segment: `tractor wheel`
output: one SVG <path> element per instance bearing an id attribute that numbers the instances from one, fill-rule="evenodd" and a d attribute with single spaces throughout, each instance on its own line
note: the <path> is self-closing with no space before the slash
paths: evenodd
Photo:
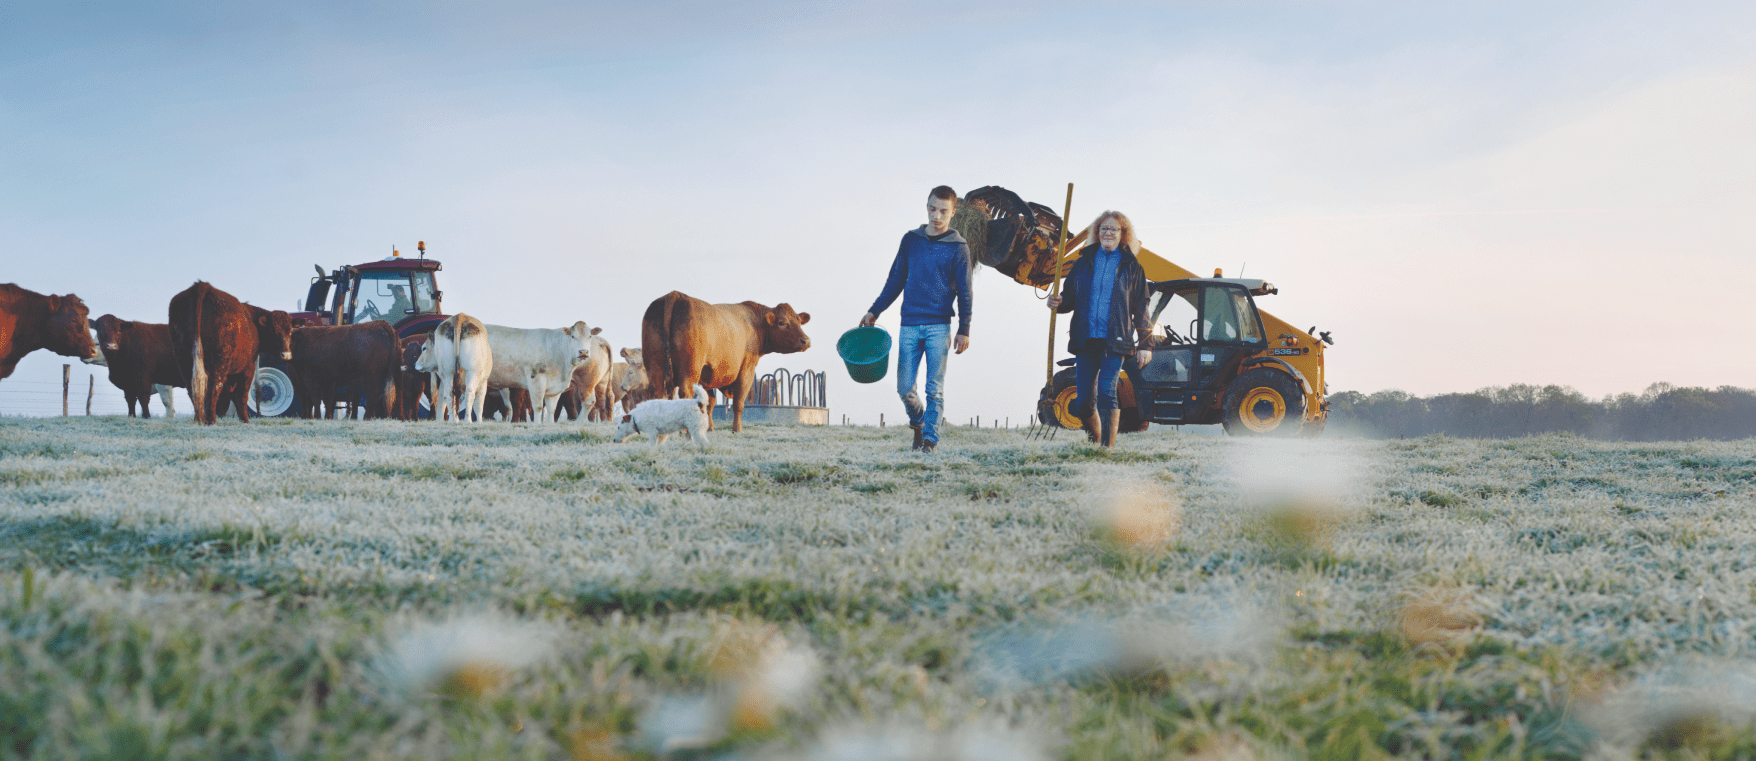
<path id="1" fill-rule="evenodd" d="M 280 368 L 265 366 L 260 368 L 255 372 L 252 398 L 256 404 L 258 417 L 270 417 L 297 416 L 299 412 L 298 397 L 295 387 L 287 373 Z"/>
<path id="2" fill-rule="evenodd" d="M 1300 430 L 1304 413 L 1305 398 L 1296 379 L 1277 369 L 1257 368 L 1246 371 L 1235 379 L 1229 387 L 1225 396 L 1223 425 L 1228 434 L 1236 436 L 1291 436 Z"/>
<path id="3" fill-rule="evenodd" d="M 1069 429 L 1078 429 L 1082 427 L 1082 422 L 1075 413 L 1073 407 L 1076 395 L 1076 376 L 1072 367 L 1056 373 L 1053 377 L 1053 382 L 1045 387 L 1039 397 L 1038 412 L 1038 421 L 1044 424 Z"/>

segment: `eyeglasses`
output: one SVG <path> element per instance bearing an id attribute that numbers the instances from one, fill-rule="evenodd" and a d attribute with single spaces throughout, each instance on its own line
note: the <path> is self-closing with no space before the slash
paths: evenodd
<path id="1" fill-rule="evenodd" d="M 1098 233 L 1121 233 L 1121 228 L 1105 226 L 1098 229 Z"/>

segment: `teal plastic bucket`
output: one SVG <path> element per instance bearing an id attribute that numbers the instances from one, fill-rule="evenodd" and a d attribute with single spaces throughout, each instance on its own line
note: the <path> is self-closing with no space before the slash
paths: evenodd
<path id="1" fill-rule="evenodd" d="M 860 327 L 848 331 L 841 336 L 836 345 L 837 350 L 853 380 L 859 383 L 872 383 L 883 379 L 887 373 L 892 339 L 886 331 L 877 327 Z"/>

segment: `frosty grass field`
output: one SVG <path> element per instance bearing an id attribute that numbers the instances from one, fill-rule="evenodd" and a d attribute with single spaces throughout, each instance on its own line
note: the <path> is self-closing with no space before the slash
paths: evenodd
<path id="1" fill-rule="evenodd" d="M 1156 429 L 1105 453 L 1064 432 L 1056 442 L 1030 442 L 1018 431 L 953 429 L 936 456 L 907 453 L 907 428 L 764 428 L 716 433 L 711 450 L 607 443 L 609 426 L 270 421 L 201 427 L 179 420 L 0 418 L 0 758 L 324 758 L 1151 759 L 1745 756 L 1756 753 L 1756 442 L 1620 444 L 1561 437 L 1506 440 L 1317 441 L 1276 447 Z"/>

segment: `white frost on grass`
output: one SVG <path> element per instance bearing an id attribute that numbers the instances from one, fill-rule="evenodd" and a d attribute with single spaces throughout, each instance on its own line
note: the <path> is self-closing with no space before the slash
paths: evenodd
<path id="1" fill-rule="evenodd" d="M 1663 746 L 1684 746 L 1710 742 L 1720 735 L 1749 729 L 1756 720 L 1756 665 L 1746 662 L 1697 662 L 1660 667 L 1634 680 L 1585 715 L 1585 720 L 1613 750 L 1630 752 L 1649 742 Z"/>
<path id="2" fill-rule="evenodd" d="M 1248 442 L 1147 431 L 1110 453 L 1072 442 L 1032 442 L 1010 431 L 950 429 L 934 458 L 909 454 L 906 433 L 863 428 L 749 429 L 710 454 L 634 451 L 605 444 L 608 425 L 449 427 L 388 421 L 269 421 L 201 427 L 171 421 L 0 419 L 0 613 L 30 624 L 42 604 L 24 605 L 18 568 L 102 579 L 102 590 L 135 585 L 199 598 L 204 613 L 179 629 L 205 648 L 290 619 L 330 639 L 369 639 L 407 617 L 442 629 L 450 610 L 518 608 L 583 633 L 557 645 L 557 664 L 507 682 L 502 695 L 543 706 L 554 720 L 587 703 L 589 727 L 625 727 L 666 695 L 710 695 L 722 724 L 737 701 L 704 653 L 724 615 L 782 627 L 798 662 L 782 664 L 773 691 L 797 697 L 772 730 L 799 741 L 870 710 L 870 727 L 908 716 L 939 738 L 985 696 L 1029 727 L 1119 737 L 1089 720 L 1114 709 L 1109 681 L 1144 693 L 1168 682 L 1183 694 L 1226 700 L 1229 718 L 1281 699 L 1390 633 L 1452 653 L 1482 643 L 1480 663 L 1524 663 L 1553 647 L 1558 671 L 1703 654 L 1742 663 L 1755 655 L 1756 441 L 1624 445 L 1551 436 L 1510 441 Z M 1264 506 L 1299 498 L 1311 484 L 1344 518 L 1321 524 L 1322 549 L 1291 553 L 1263 530 Z M 1092 528 L 1108 493 L 1177 509 L 1138 512 L 1152 553 L 1121 552 Z M 83 686 L 49 658 L 29 676 L 51 686 L 45 730 L 66 744 L 85 736 L 85 724 L 65 718 Z M 1513 671 L 1463 669 L 1444 677 L 1464 691 L 1492 694 Z M 1139 727 L 1140 757 L 1174 757 L 1139 711 L 1114 719 Z M 110 604 L 122 597 L 72 589 L 71 597 L 110 600 L 80 618 L 159 619 Z M 1488 730 L 1480 715 L 1421 714 L 1454 734 Z M 206 675 L 223 687 L 255 661 L 227 654 Z M 438 712 L 400 712 L 382 730 L 401 743 L 418 713 L 438 722 Z M 15 626 L 13 636 L 45 649 L 54 634 Z M 252 715 L 273 725 L 286 712 L 262 699 Z M 448 668 L 411 658 L 403 673 L 445 674 Z M 365 748 L 328 744 L 327 755 L 369 758 Z M 1290 653 L 1315 671 L 1274 674 Z M 1520 705 L 1542 710 L 1546 690 L 1530 687 Z M 1162 670 L 1162 678 L 1106 680 L 1141 668 Z M 328 705 L 359 706 L 338 688 Z M 1006 680 L 1017 690 L 1001 697 L 986 690 Z M 436 639 L 409 652 L 449 650 Z M 429 675 L 395 683 L 447 684 Z"/>
<path id="3" fill-rule="evenodd" d="M 403 633 L 395 634 L 375 665 L 387 684 L 403 695 L 415 696 L 435 692 L 455 697 L 479 697 L 502 688 L 516 671 L 536 665 L 553 655 L 558 634 L 551 626 L 524 622 L 499 613 L 482 612 L 457 615 L 438 621 L 402 622 Z"/>
<path id="4" fill-rule="evenodd" d="M 777 752 L 757 757 L 769 761 L 1045 761 L 1052 757 L 1048 745 L 1038 733 L 991 721 L 966 723 L 948 730 L 933 730 L 923 726 L 894 721 L 876 725 L 848 725 L 829 728 L 802 752 Z"/>
<path id="5" fill-rule="evenodd" d="M 974 656 L 979 680 L 990 692 L 1014 692 L 1057 682 L 1074 682 L 1093 677 L 1115 676 L 1193 664 L 1220 663 L 1260 666 L 1271 656 L 1285 626 L 1277 616 L 1232 598 L 1205 598 L 1183 595 L 1164 605 L 1141 608 L 1127 617 L 1105 619 L 1088 617 L 1056 624 L 1026 624 L 995 631 L 982 638 Z"/>

